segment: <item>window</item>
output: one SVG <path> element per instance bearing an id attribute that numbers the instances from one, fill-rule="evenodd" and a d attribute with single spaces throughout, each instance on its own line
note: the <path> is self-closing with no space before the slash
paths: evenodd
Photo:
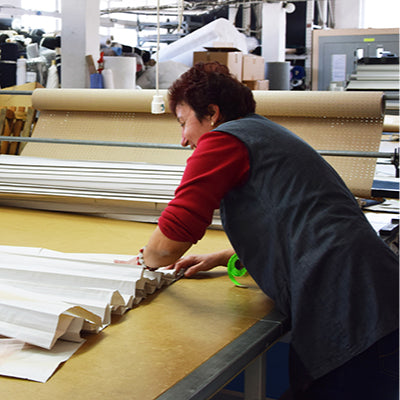
<path id="1" fill-rule="evenodd" d="M 61 18 L 57 18 L 57 12 L 61 12 L 61 0 L 36 0 L 33 2 L 30 0 L 21 0 L 21 8 L 25 10 L 32 11 L 32 13 L 25 14 L 14 18 L 14 23 L 26 30 L 41 29 L 47 33 L 57 32 L 61 30 Z M 40 11 L 35 15 L 34 11 Z"/>

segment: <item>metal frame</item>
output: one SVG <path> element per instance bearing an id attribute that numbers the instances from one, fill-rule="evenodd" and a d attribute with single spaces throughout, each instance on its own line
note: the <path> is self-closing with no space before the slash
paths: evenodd
<path id="1" fill-rule="evenodd" d="M 265 352 L 288 330 L 287 321 L 278 311 L 274 310 L 261 320 L 257 322 L 239 337 L 229 344 L 175 385 L 156 399 L 159 400 L 174 400 L 178 399 L 197 400 L 209 399 L 240 373 L 245 371 L 245 400 L 265 398 Z M 264 393 L 264 397 L 257 396 Z"/>

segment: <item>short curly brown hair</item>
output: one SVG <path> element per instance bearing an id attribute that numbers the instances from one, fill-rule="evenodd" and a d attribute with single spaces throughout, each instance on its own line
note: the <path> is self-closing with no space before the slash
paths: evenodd
<path id="1" fill-rule="evenodd" d="M 224 122 L 240 118 L 255 112 L 256 104 L 250 89 L 235 78 L 229 71 L 227 67 L 217 62 L 212 62 L 208 63 L 198 63 L 184 73 L 173 83 L 169 89 L 169 108 L 176 115 L 176 106 L 181 102 L 187 103 L 194 111 L 198 120 L 201 121 L 205 116 L 210 115 L 209 105 L 213 104 L 219 107 L 223 119 L 218 122 Z"/>

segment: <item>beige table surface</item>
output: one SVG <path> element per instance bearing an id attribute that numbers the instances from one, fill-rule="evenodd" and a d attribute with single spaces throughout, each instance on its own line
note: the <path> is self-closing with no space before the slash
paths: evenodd
<path id="1" fill-rule="evenodd" d="M 67 362 L 63 364 L 45 384 L 0 376 L 0 396 L 2 400 L 83 399 L 87 400 L 96 399 L 141 400 L 154 399 L 170 388 L 251 327 L 273 309 L 273 303 L 249 277 L 241 278 L 249 287 L 245 289 L 234 287 L 227 276 L 225 268 L 222 267 L 192 279 L 182 279 L 150 296 L 139 305 L 122 316 L 113 318 L 112 324 L 99 334 L 88 336 L 87 341 Z M 7 208 L 0 208 L 0 245 L 7 245 L 41 247 L 64 252 L 84 252 L 134 254 L 145 244 L 155 225 L 63 213 Z M 218 250 L 227 246 L 228 242 L 224 232 L 209 230 L 203 240 L 190 250 L 201 253 Z"/>

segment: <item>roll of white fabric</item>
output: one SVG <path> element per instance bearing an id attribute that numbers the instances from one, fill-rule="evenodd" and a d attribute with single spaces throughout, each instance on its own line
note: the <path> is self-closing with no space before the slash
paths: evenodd
<path id="1" fill-rule="evenodd" d="M 110 69 L 113 74 L 114 89 L 136 89 L 136 57 L 131 57 L 105 56 L 104 59 L 104 63 L 105 69 Z"/>
<path id="2" fill-rule="evenodd" d="M 59 81 L 57 68 L 55 64 L 55 60 L 53 60 L 52 64 L 49 68 L 48 73 L 46 85 L 46 88 L 59 88 Z"/>

